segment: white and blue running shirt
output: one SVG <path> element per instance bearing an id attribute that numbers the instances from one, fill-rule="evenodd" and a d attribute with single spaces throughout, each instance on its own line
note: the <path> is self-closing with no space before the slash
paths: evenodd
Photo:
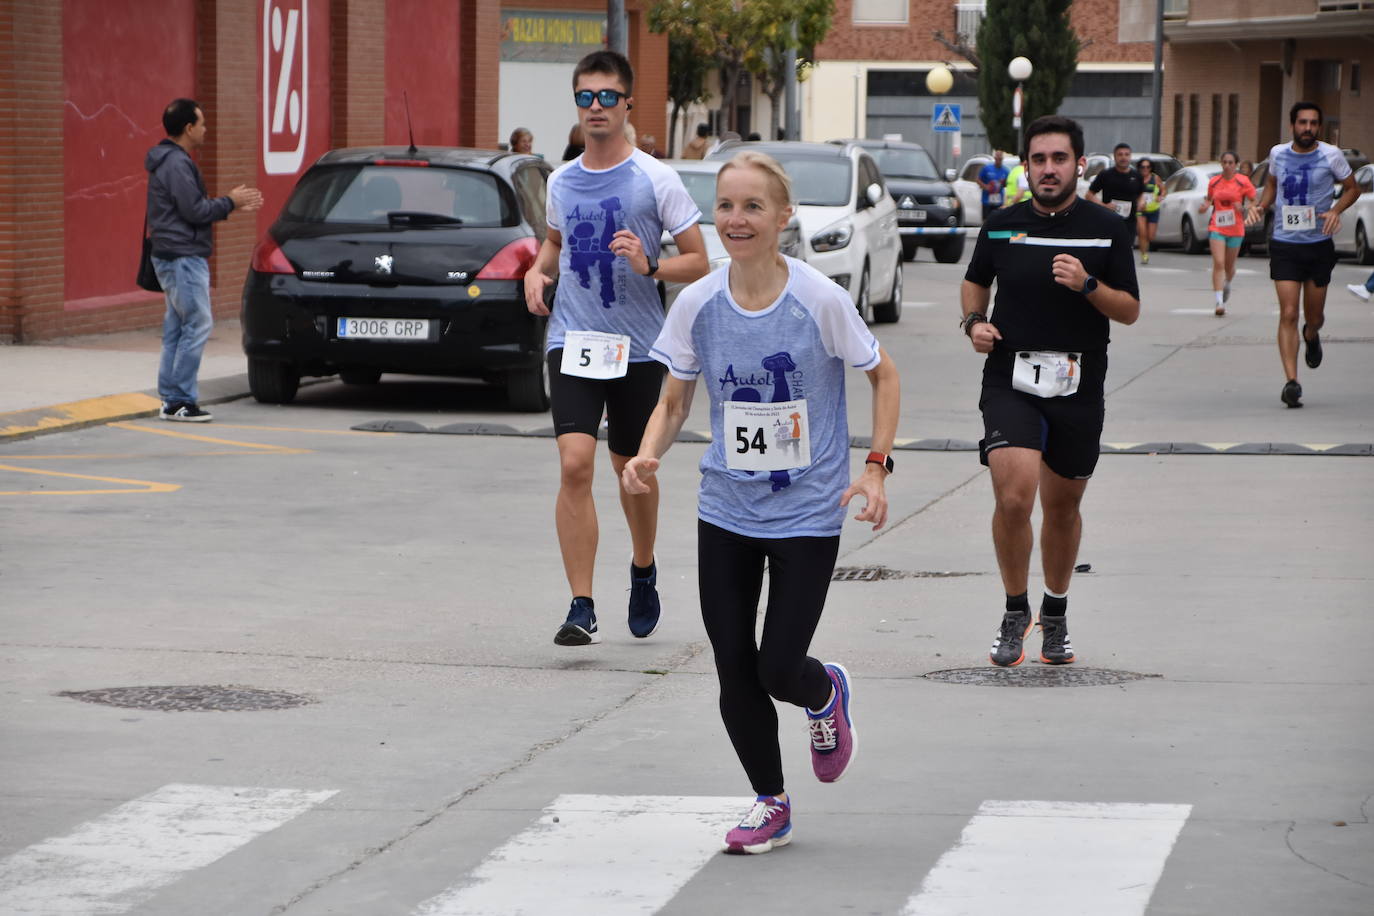
<path id="1" fill-rule="evenodd" d="M 600 171 L 586 168 L 581 156 L 553 171 L 547 185 L 547 224 L 562 234 L 558 287 L 548 327 L 547 351 L 563 347 L 565 331 L 595 331 L 629 335 L 631 339 L 630 362 L 649 361 L 648 350 L 663 325 L 663 310 L 654 279 L 634 272 L 627 259 L 610 253 L 609 242 L 619 229 L 630 229 L 640 240 L 647 254 L 657 257 L 664 229 L 675 237 L 700 220 L 701 213 L 673 169 L 638 149 L 618 165 Z"/>
<path id="2" fill-rule="evenodd" d="M 701 380 L 710 394 L 712 442 L 700 463 L 699 517 L 708 523 L 745 536 L 766 538 L 838 536 L 846 513 L 838 501 L 849 483 L 849 448 L 844 377 L 846 366 L 869 371 L 880 363 L 879 345 L 856 311 L 848 293 L 806 263 L 786 258 L 790 278 L 778 299 L 762 311 L 744 311 L 729 294 L 729 264 L 687 287 L 678 297 L 651 352 L 678 380 Z M 727 465 L 723 406 L 727 401 L 767 403 L 806 399 L 811 462 L 807 468 L 767 472 L 730 469 Z"/>
<path id="3" fill-rule="evenodd" d="M 1274 146 L 1269 153 L 1271 174 L 1276 181 L 1275 219 L 1273 237 L 1280 242 L 1305 244 L 1323 241 L 1331 237 L 1320 231 L 1322 215 L 1331 209 L 1335 185 L 1350 175 L 1352 170 L 1339 148 L 1320 140 L 1314 151 L 1307 153 L 1298 153 L 1287 143 Z M 1310 230 L 1294 231 L 1284 229 L 1282 209 L 1286 205 L 1315 207 L 1316 227 Z"/>

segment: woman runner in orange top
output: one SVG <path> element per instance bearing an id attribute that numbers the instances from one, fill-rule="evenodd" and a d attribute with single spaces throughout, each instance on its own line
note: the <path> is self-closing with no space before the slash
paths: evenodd
<path id="1" fill-rule="evenodd" d="M 1256 196 L 1256 189 L 1248 178 L 1238 172 L 1238 158 L 1235 152 L 1227 151 L 1221 156 L 1222 172 L 1210 179 L 1205 202 L 1200 205 L 1199 212 L 1212 208 L 1212 214 L 1209 224 L 1209 236 L 1212 259 L 1212 283 L 1215 299 L 1215 315 L 1225 315 L 1225 304 L 1229 299 L 1238 254 L 1245 235 L 1243 203 L 1247 200 L 1253 201 Z"/>

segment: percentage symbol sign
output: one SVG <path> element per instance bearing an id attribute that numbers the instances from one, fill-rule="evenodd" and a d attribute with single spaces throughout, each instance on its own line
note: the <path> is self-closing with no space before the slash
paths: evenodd
<path id="1" fill-rule="evenodd" d="M 272 51 L 281 55 L 278 68 L 275 99 L 271 129 L 273 133 L 281 133 L 289 110 L 291 133 L 298 134 L 300 126 L 300 93 L 289 85 L 293 71 L 300 14 L 300 10 L 291 10 L 287 13 L 284 37 L 282 23 L 282 11 L 278 6 L 272 9 L 271 30 Z"/>

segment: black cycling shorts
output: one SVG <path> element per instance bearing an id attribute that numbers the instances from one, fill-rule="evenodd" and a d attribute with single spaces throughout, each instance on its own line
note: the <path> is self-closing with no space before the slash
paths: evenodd
<path id="1" fill-rule="evenodd" d="M 608 444 L 611 452 L 624 457 L 637 456 L 645 427 L 659 399 L 665 367 L 657 361 L 630 362 L 625 377 L 611 380 L 598 380 L 565 375 L 561 371 L 563 348 L 558 348 L 547 352 L 551 408 L 556 435 L 578 432 L 596 437 L 604 414 L 608 425 Z"/>
<path id="2" fill-rule="evenodd" d="M 1337 259 L 1333 240 L 1328 239 L 1313 243 L 1288 243 L 1271 239 L 1269 244 L 1270 270 L 1270 280 L 1281 281 L 1312 282 L 1318 287 L 1325 287 L 1329 285 Z"/>
<path id="3" fill-rule="evenodd" d="M 1007 446 L 1028 448 L 1040 451 L 1044 462 L 1055 474 L 1070 479 L 1089 479 L 1092 475 L 1100 454 L 1100 440 L 1105 414 L 1105 404 L 1101 395 L 1083 391 L 1067 397 L 1043 398 L 1010 388 L 984 385 L 979 404 L 984 419 L 985 437 L 979 442 L 980 463 L 988 465 L 988 451 Z"/>

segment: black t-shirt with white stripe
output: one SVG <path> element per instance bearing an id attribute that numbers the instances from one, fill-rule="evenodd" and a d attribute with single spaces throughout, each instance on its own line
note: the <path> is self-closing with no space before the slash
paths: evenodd
<path id="1" fill-rule="evenodd" d="M 1066 212 L 1052 216 L 1037 212 L 1031 200 L 990 213 L 982 228 L 964 278 L 985 288 L 998 281 L 990 319 L 1003 337 L 988 362 L 1000 362 L 1016 350 L 1048 350 L 1105 354 L 1109 340 L 1109 321 L 1083 294 L 1055 282 L 1051 267 L 1055 256 L 1063 252 L 1079 259 L 1089 274 L 1106 285 L 1140 298 L 1133 257 L 1125 222 L 1110 211 L 1079 198 Z"/>

